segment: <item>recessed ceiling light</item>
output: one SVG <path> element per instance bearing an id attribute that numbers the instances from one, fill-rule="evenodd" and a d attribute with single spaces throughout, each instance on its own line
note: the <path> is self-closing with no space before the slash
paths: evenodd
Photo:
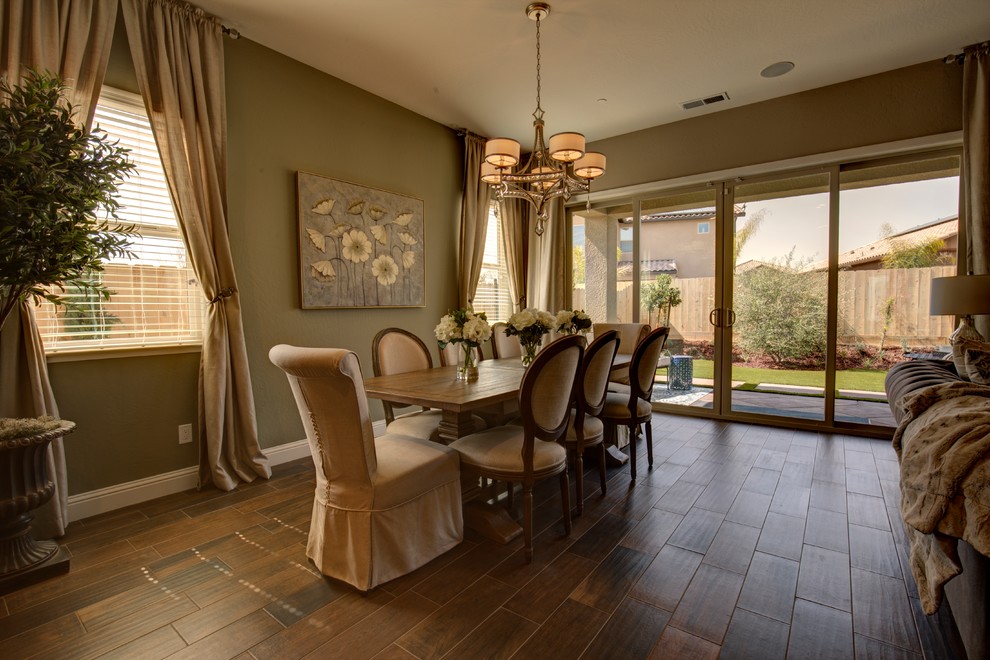
<path id="1" fill-rule="evenodd" d="M 785 74 L 794 69 L 794 62 L 782 61 L 770 65 L 763 69 L 760 74 L 762 77 L 769 78 L 777 77 Z"/>

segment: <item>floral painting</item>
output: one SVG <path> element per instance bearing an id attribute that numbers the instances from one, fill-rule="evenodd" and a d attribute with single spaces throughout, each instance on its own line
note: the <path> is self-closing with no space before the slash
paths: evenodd
<path id="1" fill-rule="evenodd" d="M 415 198 L 299 171 L 297 177 L 301 292 L 303 308 L 372 307 L 408 307 L 425 305 L 424 202 Z"/>

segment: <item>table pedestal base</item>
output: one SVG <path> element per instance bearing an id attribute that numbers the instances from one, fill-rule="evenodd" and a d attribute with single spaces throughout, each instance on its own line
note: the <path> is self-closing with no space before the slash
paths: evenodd
<path id="1" fill-rule="evenodd" d="M 511 517 L 503 506 L 484 502 L 479 500 L 464 502 L 463 511 L 465 526 L 487 538 L 503 544 L 507 544 L 522 534 L 522 527 Z"/>

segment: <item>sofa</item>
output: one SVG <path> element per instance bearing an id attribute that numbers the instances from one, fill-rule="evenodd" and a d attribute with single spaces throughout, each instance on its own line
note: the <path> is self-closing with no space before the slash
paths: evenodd
<path id="1" fill-rule="evenodd" d="M 906 478 L 904 457 L 899 443 L 906 438 L 916 445 L 932 440 L 936 433 L 933 426 L 926 426 L 921 433 L 918 426 L 927 423 L 924 406 L 934 393 L 948 389 L 963 390 L 971 393 L 975 387 L 990 390 L 990 386 L 970 384 L 960 376 L 952 360 L 937 360 L 923 359 L 898 364 L 889 370 L 885 383 L 885 387 L 891 409 L 899 425 L 893 440 L 901 462 L 902 514 L 909 518 L 910 503 L 904 503 Z M 990 559 L 964 540 L 949 538 L 950 543 L 954 542 L 962 572 L 944 583 L 944 597 L 948 602 L 967 655 L 970 659 L 990 657 L 990 644 L 988 640 L 990 621 Z M 939 546 L 946 539 L 931 541 L 929 546 L 924 546 L 924 538 L 938 537 L 937 533 L 922 535 L 908 525 L 906 529 L 912 541 L 912 569 L 921 592 L 925 592 L 924 577 L 919 580 L 914 564 L 924 562 L 924 557 L 919 559 L 917 555 L 926 553 L 923 547 L 936 547 L 934 554 L 940 554 Z M 990 456 L 985 453 L 974 459 L 978 469 L 990 470 Z M 939 607 L 937 599 L 933 607 Z M 945 402 L 948 407 L 954 402 Z M 942 586 L 938 590 L 941 597 Z"/>

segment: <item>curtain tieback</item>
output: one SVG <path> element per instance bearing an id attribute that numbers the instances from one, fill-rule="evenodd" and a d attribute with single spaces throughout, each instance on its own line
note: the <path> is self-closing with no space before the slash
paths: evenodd
<path id="1" fill-rule="evenodd" d="M 212 305 L 221 301 L 226 298 L 231 297 L 237 291 L 232 287 L 228 287 L 221 290 L 217 295 L 212 298 L 208 303 Z"/>

